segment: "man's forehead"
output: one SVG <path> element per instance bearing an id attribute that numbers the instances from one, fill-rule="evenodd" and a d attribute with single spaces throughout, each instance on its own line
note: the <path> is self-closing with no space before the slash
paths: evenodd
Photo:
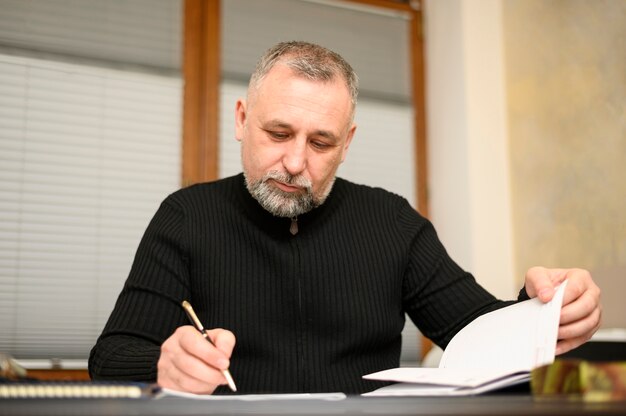
<path id="1" fill-rule="evenodd" d="M 282 62 L 278 62 L 261 78 L 258 81 L 256 86 L 250 85 L 249 94 L 262 89 L 264 84 L 272 83 L 267 81 L 272 81 L 280 83 L 290 79 L 295 80 L 299 80 L 322 85 L 338 84 L 344 87 L 349 97 L 349 91 L 348 86 L 344 79 L 339 74 L 335 74 L 328 79 L 322 78 L 316 78 L 295 69 Z"/>

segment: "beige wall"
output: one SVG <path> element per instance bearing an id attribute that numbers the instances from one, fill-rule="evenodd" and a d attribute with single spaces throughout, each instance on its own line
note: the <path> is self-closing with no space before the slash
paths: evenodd
<path id="1" fill-rule="evenodd" d="M 513 264 L 508 147 L 504 83 L 501 0 L 483 0 L 476 2 L 457 0 L 425 2 L 426 73 L 430 216 L 442 241 L 451 255 L 462 267 L 472 272 L 480 283 L 499 298 L 512 299 L 522 285 L 514 278 Z"/>
<path id="2" fill-rule="evenodd" d="M 567 267 L 578 266 L 590 269 L 603 291 L 604 327 L 626 327 L 626 171 L 626 1 L 546 0 L 432 0 L 425 2 L 426 77 L 429 174 L 429 197 L 431 218 L 449 252 L 464 267 L 474 273 L 478 281 L 497 296 L 510 299 L 522 284 L 525 271 L 531 266 Z"/>
<path id="3" fill-rule="evenodd" d="M 534 264 L 553 266 L 578 266 L 590 269 L 603 291 L 605 327 L 626 327 L 626 175 L 626 0 L 591 1 L 581 0 L 557 1 L 529 0 L 506 0 L 503 4 L 505 63 L 509 135 L 515 270 L 518 275 Z"/>

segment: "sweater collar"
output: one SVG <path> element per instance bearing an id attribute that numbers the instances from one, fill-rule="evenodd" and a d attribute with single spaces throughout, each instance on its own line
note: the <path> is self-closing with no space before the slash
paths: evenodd
<path id="1" fill-rule="evenodd" d="M 293 237 L 289 230 L 292 225 L 292 218 L 277 217 L 265 210 L 253 196 L 249 192 L 245 184 L 244 174 L 240 173 L 236 177 L 237 186 L 236 186 L 239 203 L 244 215 L 268 233 L 283 237 Z M 321 221 L 327 216 L 331 214 L 339 199 L 337 190 L 338 186 L 341 187 L 342 180 L 337 178 L 332 190 L 323 204 L 304 214 L 297 216 L 297 223 L 298 231 L 297 236 L 307 233 L 307 228 L 316 226 L 316 222 Z"/>

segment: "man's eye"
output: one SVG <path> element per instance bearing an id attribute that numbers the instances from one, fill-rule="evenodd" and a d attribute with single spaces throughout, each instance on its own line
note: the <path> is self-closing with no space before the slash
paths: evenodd
<path id="1" fill-rule="evenodd" d="M 325 150 L 327 149 L 332 146 L 327 143 L 319 141 L 312 141 L 311 144 L 313 147 L 319 150 Z"/>
<path id="2" fill-rule="evenodd" d="M 268 133 L 275 139 L 280 140 L 284 140 L 288 138 L 289 137 L 289 133 L 271 131 Z"/>

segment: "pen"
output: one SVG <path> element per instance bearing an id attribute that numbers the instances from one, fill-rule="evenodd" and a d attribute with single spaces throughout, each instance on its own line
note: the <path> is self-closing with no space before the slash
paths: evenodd
<path id="1" fill-rule="evenodd" d="M 192 322 L 196 328 L 202 335 L 211 345 L 215 346 L 215 345 L 210 338 L 207 333 L 194 311 L 191 305 L 187 300 L 183 300 L 182 305 L 189 318 Z M 237 390 L 235 383 L 228 369 L 222 370 L 222 372 L 227 381 L 230 388 L 235 393 Z"/>

